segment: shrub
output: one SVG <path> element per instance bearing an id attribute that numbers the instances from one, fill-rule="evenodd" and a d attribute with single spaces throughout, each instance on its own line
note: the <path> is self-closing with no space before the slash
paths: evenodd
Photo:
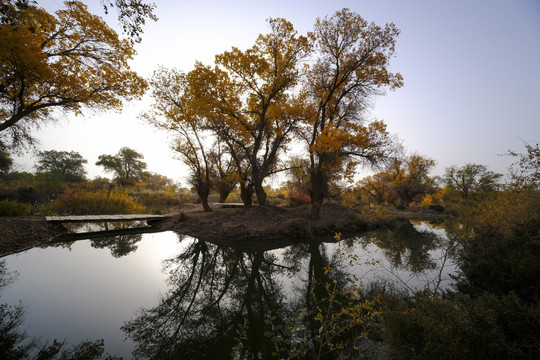
<path id="1" fill-rule="evenodd" d="M 418 293 L 411 306 L 405 299 L 401 299 L 393 295 L 386 295 L 385 302 L 384 325 L 389 342 L 389 355 L 394 359 L 537 359 L 540 352 L 540 345 L 537 340 L 537 332 L 540 325 L 540 307 L 536 304 L 528 304 L 514 295 L 508 295 L 501 297 L 485 293 L 480 297 L 472 299 L 458 294 L 454 294 L 445 298 L 429 293 Z"/>
<path id="2" fill-rule="evenodd" d="M 19 203 L 18 201 L 10 200 L 2 200 L 0 203 L 0 216 L 20 216 L 29 215 L 31 211 L 31 204 Z"/>
<path id="3" fill-rule="evenodd" d="M 181 204 L 182 200 L 179 196 L 175 194 L 170 192 L 160 191 L 144 191 L 131 194 L 132 198 L 133 198 L 140 204 L 146 207 L 147 211 L 151 213 L 156 213 L 167 212 L 172 208 Z"/>
<path id="4" fill-rule="evenodd" d="M 379 223 L 383 222 L 387 220 L 389 216 L 388 215 L 386 207 L 381 205 L 375 205 L 371 204 L 369 207 L 365 207 L 361 208 L 360 213 L 362 217 L 373 223 Z"/>
<path id="5" fill-rule="evenodd" d="M 289 202 L 290 206 L 296 206 L 309 203 L 310 199 L 308 195 L 302 192 L 295 190 L 290 190 L 288 194 L 287 198 Z"/>
<path id="6" fill-rule="evenodd" d="M 146 210 L 144 206 L 136 202 L 127 194 L 121 191 L 105 192 L 107 191 L 92 192 L 82 191 L 78 192 L 71 191 L 58 195 L 57 199 L 41 206 L 40 213 L 48 215 L 77 215 L 100 214 L 123 214 L 144 213 Z"/>

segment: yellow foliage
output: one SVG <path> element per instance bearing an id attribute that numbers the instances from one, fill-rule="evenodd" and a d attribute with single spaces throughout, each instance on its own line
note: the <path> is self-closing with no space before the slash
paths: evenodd
<path id="1" fill-rule="evenodd" d="M 431 205 L 442 205 L 443 203 L 443 193 L 439 191 L 439 192 L 434 193 L 432 194 L 428 194 L 424 197 L 423 198 L 420 204 L 420 207 L 427 207 Z"/>
<path id="2" fill-rule="evenodd" d="M 1 91 L 0 132 L 5 130 L 24 120 L 46 120 L 54 107 L 59 107 L 79 113 L 84 105 L 101 109 L 119 109 L 122 104 L 121 99 L 140 98 L 146 89 L 146 81 L 129 69 L 128 61 L 136 54 L 129 40 L 120 40 L 117 33 L 106 25 L 100 17 L 90 14 L 85 5 L 77 1 L 65 1 L 65 9 L 58 10 L 54 16 L 34 5 L 18 8 L 11 4 L 5 5 L 6 16 L 11 20 L 0 25 L 0 85 Z M 12 143 L 24 141 L 17 132 L 12 133 Z"/>
<path id="3" fill-rule="evenodd" d="M 460 217 L 465 225 L 463 230 L 471 235 L 475 233 L 492 234 L 501 234 L 506 237 L 510 238 L 514 231 L 518 230 L 522 225 L 532 222 L 540 220 L 540 195 L 536 190 L 528 188 L 522 189 L 511 189 L 502 191 L 491 197 L 472 205 L 462 207 Z"/>
<path id="4" fill-rule="evenodd" d="M 350 208 L 354 208 L 355 207 L 357 203 L 356 196 L 355 192 L 352 190 L 348 190 L 344 192 L 343 192 L 341 196 L 342 205 Z"/>

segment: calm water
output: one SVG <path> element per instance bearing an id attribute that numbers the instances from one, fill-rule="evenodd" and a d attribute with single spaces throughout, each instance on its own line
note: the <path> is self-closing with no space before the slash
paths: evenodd
<path id="1" fill-rule="evenodd" d="M 84 240 L 31 250 L 3 258 L 5 285 L 0 290 L 0 303 L 14 306 L 20 303 L 25 311 L 22 328 L 30 337 L 41 337 L 43 342 L 58 339 L 74 345 L 84 340 L 104 339 L 106 352 L 130 360 L 134 349 L 137 359 L 156 354 L 158 358 L 169 356 L 183 358 L 218 358 L 229 352 L 239 324 L 249 322 L 251 330 L 263 333 L 257 326 L 267 313 L 285 318 L 304 300 L 317 281 L 337 280 L 341 283 L 367 284 L 372 281 L 387 282 L 402 290 L 429 289 L 443 289 L 451 286 L 449 275 L 455 271 L 455 265 L 449 256 L 452 245 L 443 231 L 423 223 L 413 224 L 407 222 L 388 228 L 344 238 L 339 243 L 329 239 L 325 242 L 296 243 L 280 249 L 244 252 L 169 232 L 120 236 L 112 238 Z M 253 338 L 253 346 L 263 348 L 263 341 Z M 329 274 L 324 271 L 328 265 L 335 269 Z"/>

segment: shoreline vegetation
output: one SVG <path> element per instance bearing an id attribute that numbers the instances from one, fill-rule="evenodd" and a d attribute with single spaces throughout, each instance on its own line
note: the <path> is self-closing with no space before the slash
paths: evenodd
<path id="1" fill-rule="evenodd" d="M 221 245 L 247 249 L 263 246 L 277 247 L 286 242 L 305 240 L 317 235 L 333 235 L 337 232 L 348 232 L 371 229 L 383 225 L 383 222 L 396 218 L 404 218 L 430 220 L 437 220 L 443 217 L 443 214 L 425 209 L 421 211 L 412 211 L 388 210 L 387 220 L 370 219 L 346 207 L 335 204 L 323 204 L 319 221 L 311 224 L 310 217 L 311 206 L 307 204 L 294 207 L 256 206 L 249 208 L 222 208 L 209 212 L 204 211 L 199 204 L 180 204 L 162 220 L 152 223 L 152 226 L 161 231 L 172 231 Z M 20 216 L 16 217 L 0 217 L 0 257 L 27 250 L 36 246 L 47 244 L 53 237 L 71 232 L 62 225 L 47 222 L 44 216 Z"/>

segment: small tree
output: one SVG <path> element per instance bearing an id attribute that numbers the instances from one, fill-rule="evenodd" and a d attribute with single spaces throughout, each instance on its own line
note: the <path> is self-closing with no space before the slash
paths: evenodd
<path id="1" fill-rule="evenodd" d="M 194 127 L 187 124 L 179 124 L 176 128 L 177 132 L 177 137 L 173 149 L 178 152 L 181 158 L 190 169 L 190 174 L 188 178 L 189 183 L 194 187 L 201 201 L 204 211 L 212 211 L 208 201 L 208 197 L 210 193 L 211 187 L 212 170 L 209 155 L 204 146 L 204 140 L 201 134 Z"/>
<path id="2" fill-rule="evenodd" d="M 390 197 L 392 193 L 392 175 L 386 172 L 380 172 L 371 176 L 367 176 L 358 182 L 358 186 L 361 194 L 366 197 L 371 201 L 375 203 L 380 205 L 386 202 L 392 202 L 392 199 Z"/>
<path id="3" fill-rule="evenodd" d="M 122 147 L 116 155 L 110 155 L 104 154 L 99 156 L 98 160 L 95 164 L 104 167 L 105 171 L 115 173 L 115 181 L 122 186 L 133 185 L 142 178 L 147 165 L 146 163 L 142 161 L 143 155 L 132 149 L 127 147 Z"/>
<path id="4" fill-rule="evenodd" d="M 427 175 L 435 164 L 435 160 L 415 154 L 409 156 L 404 159 L 395 159 L 390 166 L 390 172 L 392 179 L 392 188 L 395 193 L 398 202 L 402 205 L 407 207 L 412 201 L 420 202 L 426 195 L 434 190 L 435 186 L 434 180 Z"/>
<path id="5" fill-rule="evenodd" d="M 358 184 L 360 191 L 375 203 L 380 204 L 386 203 L 405 207 L 414 201 L 419 202 L 428 194 L 434 192 L 436 186 L 434 179 L 428 176 L 429 171 L 435 165 L 435 161 L 429 158 L 414 154 L 401 158 L 395 158 L 387 165 L 386 170 L 360 180 Z"/>
<path id="6" fill-rule="evenodd" d="M 78 152 L 70 151 L 72 152 L 62 151 L 51 150 L 47 151 L 41 151 L 37 153 L 38 160 L 36 166 L 37 171 L 41 173 L 56 174 L 60 175 L 64 182 L 81 182 L 85 180 L 86 176 L 86 171 L 84 166 L 88 161 L 81 156 Z"/>
<path id="7" fill-rule="evenodd" d="M 446 169 L 444 181 L 447 186 L 459 194 L 462 199 L 470 199 L 497 190 L 499 186 L 498 181 L 503 175 L 488 170 L 486 166 L 482 165 L 469 163 L 459 168 L 455 166 L 452 166 Z"/>

